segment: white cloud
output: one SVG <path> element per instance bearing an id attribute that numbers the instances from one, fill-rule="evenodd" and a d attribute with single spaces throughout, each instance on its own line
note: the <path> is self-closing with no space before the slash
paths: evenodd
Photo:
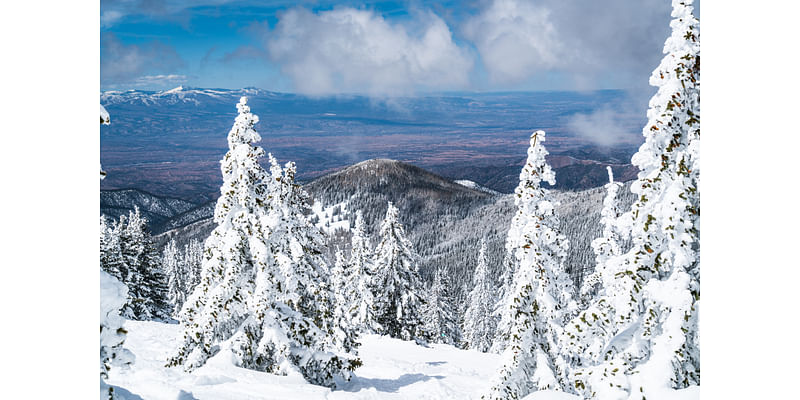
<path id="1" fill-rule="evenodd" d="M 115 10 L 102 11 L 100 20 L 101 22 L 101 27 L 110 27 L 119 20 L 125 15 L 121 11 Z"/>
<path id="2" fill-rule="evenodd" d="M 520 83 L 544 72 L 556 71 L 571 78 L 575 89 L 591 89 L 601 87 L 627 87 L 632 82 L 641 82 L 641 86 L 645 86 L 650 73 L 662 57 L 661 50 L 669 31 L 670 4 L 662 0 L 606 0 L 602 1 L 524 0 L 492 0 L 475 15 L 467 19 L 462 27 L 465 37 L 474 42 L 487 72 L 494 82 L 507 84 Z"/>
<path id="3" fill-rule="evenodd" d="M 575 114 L 567 121 L 567 128 L 575 134 L 596 144 L 603 146 L 609 146 L 620 142 L 631 137 L 630 131 L 622 125 L 621 115 L 607 106 L 589 114 Z"/>
<path id="4" fill-rule="evenodd" d="M 457 45 L 447 24 L 433 13 L 421 13 L 413 24 L 413 33 L 410 25 L 392 24 L 371 11 L 343 8 L 314 13 L 302 8 L 294 8 L 284 13 L 266 41 L 271 60 L 280 65 L 282 72 L 291 79 L 297 92 L 312 95 L 321 95 L 344 92 L 357 92 L 375 95 L 388 95 L 409 93 L 421 89 L 456 89 L 468 87 L 473 61 L 469 53 Z"/>
<path id="5" fill-rule="evenodd" d="M 508 83 L 520 82 L 534 74 L 557 66 L 564 56 L 563 46 L 550 19 L 549 9 L 528 3 L 511 0 L 497 0 L 479 14 L 467 21 L 464 27 L 464 35 L 474 43 L 479 52 L 490 78 L 495 82 Z"/>
<path id="6" fill-rule="evenodd" d="M 171 73 L 184 67 L 185 63 L 172 46 L 155 41 L 138 44 L 124 44 L 112 33 L 103 33 L 101 37 L 101 61 L 100 76 L 102 86 L 130 83 L 143 76 Z"/>

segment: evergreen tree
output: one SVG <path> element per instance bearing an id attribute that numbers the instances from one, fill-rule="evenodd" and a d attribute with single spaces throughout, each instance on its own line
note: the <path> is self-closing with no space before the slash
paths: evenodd
<path id="1" fill-rule="evenodd" d="M 374 262 L 376 270 L 375 282 L 376 314 L 379 327 L 378 333 L 405 340 L 420 339 L 425 339 L 422 321 L 422 310 L 423 300 L 421 296 L 423 291 L 418 269 L 418 257 L 407 238 L 403 227 L 398 220 L 398 210 L 390 202 L 384 219 L 380 228 L 380 234 L 381 240 L 375 251 L 375 257 Z"/>
<path id="2" fill-rule="evenodd" d="M 306 195 L 294 181 L 295 166 L 289 162 L 283 170 L 270 154 L 271 169 L 269 175 L 257 162 L 265 151 L 251 144 L 261 139 L 254 127 L 259 118 L 252 114 L 243 97 L 237 106 L 239 113 L 228 136 L 229 149 L 222 161 L 223 184 L 213 217 L 217 226 L 205 243 L 204 259 L 200 282 L 179 314 L 184 330 L 183 339 L 176 353 L 167 361 L 170 366 L 182 365 L 187 372 L 198 368 L 224 344 L 232 351 L 236 364 L 242 367 L 284 375 L 292 370 L 300 372 L 310 383 L 333 386 L 336 378 L 349 379 L 350 372 L 361 363 L 349 354 L 335 349 L 335 325 L 332 321 L 331 297 L 327 267 L 321 256 L 322 238 L 302 213 L 307 209 Z"/>
<path id="3" fill-rule="evenodd" d="M 120 309 L 125 303 L 127 299 L 127 287 L 118 280 L 106 272 L 101 270 L 100 276 L 100 373 L 102 378 L 107 378 L 108 371 L 114 366 L 125 366 L 132 363 L 135 357 L 127 350 L 122 347 L 127 333 L 123 327 L 124 319 L 119 314 Z"/>
<path id="4" fill-rule="evenodd" d="M 328 268 L 322 253 L 324 242 L 319 230 L 306 218 L 309 207 L 308 195 L 295 181 L 295 165 L 291 161 L 282 169 L 270 154 L 271 173 L 273 185 L 267 196 L 272 205 L 266 219 L 265 228 L 270 231 L 268 243 L 269 257 L 257 276 L 253 302 L 255 314 L 266 316 L 262 321 L 249 320 L 232 340 L 235 353 L 243 366 L 285 374 L 288 360 L 310 382 L 332 387 L 336 378 L 349 379 L 351 371 L 361 364 L 354 356 L 356 347 L 355 333 L 333 318 L 334 300 Z"/>
<path id="5" fill-rule="evenodd" d="M 348 278 L 346 282 L 346 297 L 352 300 L 349 310 L 351 320 L 358 331 L 366 333 L 376 333 L 379 329 L 376 318 L 375 299 L 373 295 L 373 281 L 375 272 L 368 238 L 365 231 L 363 215 L 359 209 L 356 214 L 351 241 L 351 251 L 348 263 Z"/>
<path id="6" fill-rule="evenodd" d="M 603 288 L 590 306 L 570 323 L 565 336 L 572 341 L 571 353 L 582 352 L 588 355 L 583 366 L 574 373 L 574 385 L 584 396 L 606 399 L 661 398 L 665 390 L 700 384 L 698 312 L 700 295 L 699 224 L 700 70 L 699 22 L 693 15 L 692 0 L 673 0 L 672 31 L 664 46 L 665 57 L 651 75 L 650 83 L 659 89 L 651 100 L 647 124 L 643 130 L 645 142 L 631 160 L 641 171 L 631 189 L 638 197 L 631 210 L 618 218 L 617 224 L 631 233 L 632 249 L 619 256 L 610 258 L 600 273 Z"/>
<path id="7" fill-rule="evenodd" d="M 473 349 L 483 352 L 488 352 L 491 347 L 495 330 L 495 319 L 493 315 L 493 310 L 496 299 L 494 295 L 494 289 L 488 273 L 486 258 L 486 241 L 482 239 L 477 266 L 475 270 L 472 288 L 466 300 L 468 307 L 464 313 L 463 334 L 466 348 Z"/>
<path id="8" fill-rule="evenodd" d="M 555 211 L 556 204 L 549 200 L 549 193 L 539 185 L 541 181 L 555 184 L 555 175 L 545 159 L 547 152 L 543 145 L 545 134 L 542 130 L 531 135 L 531 145 L 528 151 L 528 159 L 520 175 L 520 183 L 515 192 L 518 211 L 512 222 L 507 242 L 514 246 L 512 255 L 517 264 L 513 278 L 514 286 L 506 298 L 497 336 L 502 343 L 506 343 L 502 356 L 503 364 L 484 399 L 497 399 L 520 398 L 534 391 L 546 389 L 563 390 L 567 383 L 567 363 L 560 355 L 559 337 L 564 322 L 576 305 L 572 299 L 572 281 L 564 269 L 563 261 L 568 247 L 566 237 L 558 232 L 559 221 Z"/>
<path id="9" fill-rule="evenodd" d="M 173 238 L 165 247 L 162 254 L 162 267 L 168 278 L 168 299 L 173 308 L 175 315 L 179 312 L 185 300 L 187 293 L 187 283 L 188 272 L 181 253 L 179 253 L 175 240 Z"/>
<path id="10" fill-rule="evenodd" d="M 100 220 L 100 268 L 105 271 L 120 281 L 128 280 L 129 273 L 127 267 L 123 261 L 121 246 L 121 233 L 125 226 L 125 217 L 121 215 L 119 223 L 112 222 L 109 226 L 105 217 L 101 215 Z"/>
<path id="11" fill-rule="evenodd" d="M 121 251 L 124 262 L 129 272 L 127 281 L 122 279 L 129 289 L 129 301 L 126 307 L 124 316 L 129 319 L 144 320 L 168 320 L 172 310 L 168 298 L 167 278 L 161 269 L 161 261 L 151 235 L 147 228 L 147 221 L 141 215 L 137 206 L 128 215 L 127 221 L 120 219 L 120 226 L 125 226 L 121 233 Z"/>
<path id="12" fill-rule="evenodd" d="M 621 233 L 617 227 L 616 222 L 621 213 L 618 207 L 616 198 L 619 190 L 622 185 L 618 182 L 614 182 L 613 173 L 610 165 L 607 169 L 609 177 L 609 183 L 605 185 L 607 193 L 604 199 L 600 222 L 603 227 L 602 236 L 592 241 L 591 245 L 595 255 L 595 270 L 583 283 L 580 293 L 581 303 L 585 306 L 601 289 L 602 282 L 601 277 L 610 259 L 617 256 L 621 253 L 620 242 L 622 240 Z"/>
<path id="13" fill-rule="evenodd" d="M 460 342 L 460 334 L 458 324 L 458 316 L 453 304 L 453 300 L 447 285 L 443 280 L 443 273 L 440 268 L 435 273 L 433 282 L 428 292 L 427 302 L 424 307 L 424 324 L 426 333 L 432 342 L 454 345 Z"/>
<path id="14" fill-rule="evenodd" d="M 352 311 L 356 299 L 353 297 L 355 293 L 352 289 L 353 285 L 350 281 L 351 280 L 348 262 L 342 251 L 337 249 L 335 253 L 335 261 L 334 266 L 331 270 L 331 283 L 334 300 L 334 306 L 333 319 L 337 324 L 335 331 L 336 344 L 343 350 L 348 351 L 357 347 L 356 337 L 358 328 L 355 324 Z"/>
<path id="15" fill-rule="evenodd" d="M 184 250 L 182 258 L 187 276 L 186 277 L 186 296 L 190 295 L 200 281 L 203 261 L 203 246 L 200 241 L 192 238 L 188 244 L 184 245 Z"/>
<path id="16" fill-rule="evenodd" d="M 127 215 L 121 215 L 118 221 L 109 226 L 101 216 L 100 264 L 102 269 L 127 286 L 128 300 L 122 307 L 122 316 L 128 319 L 145 320 L 168 320 L 172 309 L 168 299 L 167 277 L 162 271 L 161 261 L 152 238 L 147 229 L 145 219 L 141 217 L 139 210 L 136 208 Z"/>

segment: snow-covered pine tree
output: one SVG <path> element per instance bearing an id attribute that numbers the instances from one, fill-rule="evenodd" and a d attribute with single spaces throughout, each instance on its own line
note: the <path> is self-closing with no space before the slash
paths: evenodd
<path id="1" fill-rule="evenodd" d="M 364 333 L 374 333 L 379 329 L 376 318 L 375 299 L 373 293 L 373 281 L 375 272 L 369 240 L 366 234 L 362 212 L 359 209 L 356 213 L 354 227 L 352 232 L 350 257 L 348 261 L 348 269 L 346 291 L 348 298 L 352 300 L 349 311 L 351 320 L 358 331 Z"/>
<path id="2" fill-rule="evenodd" d="M 351 309 L 354 300 L 351 293 L 348 293 L 349 279 L 348 263 L 342 250 L 337 249 L 335 253 L 335 259 L 334 266 L 331 270 L 330 278 L 333 297 L 333 320 L 339 326 L 335 330 L 335 343 L 343 350 L 350 349 L 355 347 L 355 336 L 357 330 L 352 320 Z"/>
<path id="3" fill-rule="evenodd" d="M 664 391 L 700 384 L 698 316 L 699 312 L 700 236 L 699 150 L 700 144 L 700 62 L 699 23 L 694 14 L 691 0 L 673 0 L 671 34 L 664 46 L 665 57 L 651 75 L 650 83 L 659 89 L 651 100 L 647 124 L 643 130 L 645 142 L 631 160 L 641 171 L 631 190 L 639 196 L 629 212 L 618 218 L 618 224 L 631 232 L 632 250 L 610 260 L 602 273 L 603 290 L 589 308 L 568 324 L 566 336 L 577 341 L 577 347 L 591 353 L 593 362 L 574 372 L 574 385 L 585 396 L 606 399 L 648 399 L 664 397 Z M 599 334 L 588 343 L 581 343 L 579 334 L 587 329 Z"/>
<path id="4" fill-rule="evenodd" d="M 595 254 L 595 269 L 592 274 L 587 277 L 583 283 L 580 292 L 581 304 L 585 307 L 601 289 L 602 281 L 602 271 L 606 269 L 607 263 L 614 257 L 620 255 L 621 251 L 620 244 L 623 239 L 616 224 L 621 212 L 617 204 L 617 194 L 622 184 L 614 181 L 613 172 L 610 166 L 608 166 L 609 183 L 605 185 L 607 193 L 604 199 L 600 222 L 603 227 L 602 236 L 593 240 L 591 244 L 593 250 Z"/>
<path id="5" fill-rule="evenodd" d="M 124 367 L 132 363 L 135 358 L 131 352 L 122 347 L 127 333 L 123 326 L 125 319 L 119 315 L 120 310 L 127 300 L 127 287 L 117 279 L 101 269 L 100 274 L 100 364 L 101 386 L 103 386 L 103 379 L 108 378 L 108 372 L 112 366 L 119 367 Z M 100 392 L 104 394 L 103 398 L 113 398 L 113 390 L 108 387 Z"/>
<path id="6" fill-rule="evenodd" d="M 267 205 L 265 201 L 267 174 L 257 161 L 265 152 L 260 148 L 251 144 L 262 139 L 253 128 L 259 117 L 251 114 L 244 96 L 237 105 L 239 113 L 228 135 L 229 150 L 221 161 L 223 183 L 220 189 L 221 194 L 215 206 L 214 221 L 217 225 L 205 242 L 204 258 L 200 281 L 178 314 L 183 330 L 183 339 L 176 353 L 168 361 L 169 366 L 182 365 L 187 372 L 203 365 L 207 359 L 218 352 L 221 344 L 235 334 L 244 321 L 251 317 L 248 302 L 255 285 L 257 264 L 263 265 L 269 256 L 267 238 L 269 232 L 264 230 L 262 220 L 267 212 Z"/>
<path id="7" fill-rule="evenodd" d="M 489 275 L 486 258 L 486 241 L 482 239 L 478 260 L 473 279 L 473 285 L 466 300 L 468 306 L 464 314 L 463 333 L 463 339 L 468 349 L 473 349 L 483 352 L 489 351 L 493 341 L 495 330 L 494 306 L 497 301 L 494 292 L 494 286 Z"/>
<path id="8" fill-rule="evenodd" d="M 129 288 L 129 301 L 126 307 L 124 316 L 129 319 L 142 320 L 169 320 L 172 308 L 168 300 L 168 293 L 167 278 L 161 269 L 161 260 L 152 238 L 147 228 L 147 220 L 141 216 L 139 209 L 135 207 L 133 211 L 129 211 L 127 220 L 120 219 L 120 225 L 125 227 L 121 232 L 121 254 L 129 272 L 127 280 L 122 280 Z"/>
<path id="9" fill-rule="evenodd" d="M 185 295 L 188 297 L 200 281 L 203 261 L 203 245 L 198 239 L 192 239 L 189 243 L 184 245 L 184 250 L 182 258 L 187 275 L 186 280 Z"/>
<path id="10" fill-rule="evenodd" d="M 257 161 L 265 152 L 251 143 L 261 140 L 254 127 L 259 118 L 251 113 L 243 96 L 237 106 L 239 113 L 228 136 L 229 149 L 221 163 L 223 183 L 213 216 L 217 226 L 205 243 L 204 259 L 200 282 L 186 302 L 179 315 L 184 329 L 182 342 L 177 351 L 166 363 L 171 366 L 182 365 L 187 372 L 196 369 L 223 347 L 231 350 L 236 363 L 242 367 L 279 374 L 298 371 L 311 383 L 334 387 L 336 378 L 346 379 L 359 362 L 350 355 L 334 350 L 334 325 L 331 321 L 331 297 L 326 266 L 321 256 L 321 238 L 303 214 L 307 204 L 302 190 L 294 181 L 294 164 L 289 162 L 283 170 L 270 155 L 271 174 L 267 174 Z"/>
<path id="11" fill-rule="evenodd" d="M 556 204 L 549 200 L 549 192 L 540 186 L 541 181 L 555 184 L 555 174 L 545 160 L 547 152 L 543 145 L 545 132 L 537 131 L 532 134 L 527 161 L 520 175 L 520 183 L 515 192 L 518 211 L 513 220 L 508 235 L 508 243 L 513 244 L 513 259 L 518 263 L 513 280 L 514 286 L 506 298 L 497 336 L 506 346 L 502 354 L 503 363 L 483 399 L 514 399 L 523 397 L 531 392 L 545 389 L 564 390 L 568 385 L 568 365 L 561 356 L 559 338 L 564 323 L 574 308 L 572 280 L 565 270 L 563 261 L 569 246 L 566 237 L 558 232 L 559 221 L 555 209 Z"/>
<path id="12" fill-rule="evenodd" d="M 434 279 L 428 292 L 427 301 L 423 308 L 424 328 L 431 342 L 454 345 L 460 342 L 460 333 L 458 323 L 458 317 L 447 284 L 444 280 L 444 272 L 438 268 L 434 275 Z"/>
<path id="13" fill-rule="evenodd" d="M 389 201 L 386 215 L 380 227 L 380 234 L 381 240 L 374 253 L 374 264 L 376 270 L 374 292 L 376 303 L 376 313 L 379 329 L 378 333 L 405 340 L 420 339 L 426 339 L 422 323 L 423 289 L 418 269 L 418 257 L 410 242 L 406 237 L 404 229 L 398 218 L 398 209 Z"/>
<path id="14" fill-rule="evenodd" d="M 162 266 L 164 271 L 168 278 L 168 300 L 173 307 L 173 314 L 177 315 L 182 307 L 187 294 L 187 285 L 188 271 L 182 255 L 178 250 L 176 242 L 173 238 L 165 247 L 162 253 Z"/>
<path id="15" fill-rule="evenodd" d="M 100 268 L 120 281 L 124 281 L 128 280 L 129 273 L 128 269 L 123 260 L 120 241 L 122 232 L 125 226 L 125 216 L 120 216 L 120 223 L 111 221 L 111 224 L 107 223 L 105 216 L 100 216 Z"/>
<path id="16" fill-rule="evenodd" d="M 331 290 L 328 267 L 323 256 L 324 239 L 320 232 L 306 217 L 309 207 L 308 195 L 295 181 L 295 164 L 290 162 L 282 169 L 270 153 L 269 158 L 273 185 L 267 195 L 272 207 L 265 220 L 265 229 L 269 230 L 268 249 L 269 256 L 259 268 L 252 303 L 254 314 L 265 318 L 247 321 L 231 341 L 234 354 L 243 366 L 282 374 L 295 367 L 309 382 L 332 387 L 337 379 L 349 379 L 351 371 L 361 364 L 355 356 L 355 333 L 333 318 L 334 298 Z"/>

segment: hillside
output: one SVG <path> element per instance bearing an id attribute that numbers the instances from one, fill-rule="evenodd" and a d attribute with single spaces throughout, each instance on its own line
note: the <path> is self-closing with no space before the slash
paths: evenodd
<path id="1" fill-rule="evenodd" d="M 498 269 L 493 276 L 498 276 L 504 255 L 507 230 L 515 211 L 513 195 L 496 195 L 467 187 L 415 166 L 394 160 L 376 159 L 359 163 L 309 182 L 304 187 L 315 200 L 326 207 L 345 206 L 340 218 L 351 221 L 356 210 L 362 210 L 368 233 L 376 245 L 378 227 L 386 212 L 387 202 L 392 201 L 399 209 L 402 222 L 406 227 L 410 240 L 421 257 L 421 273 L 428 280 L 437 267 L 445 269 L 457 296 L 463 296 L 477 263 L 477 251 L 481 239 L 486 238 L 488 263 Z M 576 281 L 580 281 L 585 272 L 594 268 L 594 255 L 590 246 L 591 240 L 600 235 L 599 214 L 605 192 L 602 187 L 581 191 L 553 191 L 554 198 L 560 203 L 558 210 L 561 216 L 561 229 L 570 241 L 570 250 L 566 263 Z M 211 219 L 214 203 L 207 203 L 177 215 L 162 224 L 162 226 L 177 226 L 160 234 L 156 239 L 161 246 L 173 238 L 181 248 L 192 239 L 204 240 L 215 227 Z M 347 249 L 349 242 L 349 232 L 340 230 L 332 232 L 328 249 L 332 251 L 337 247 Z M 626 189 L 620 192 L 623 209 L 633 203 L 633 195 Z"/>
<path id="2" fill-rule="evenodd" d="M 100 213 L 117 220 L 120 215 L 125 215 L 136 207 L 140 208 L 140 212 L 149 222 L 149 227 L 153 233 L 157 233 L 169 228 L 164 226 L 173 218 L 195 207 L 195 204 L 179 199 L 157 196 L 147 192 L 135 189 L 122 189 L 118 190 L 100 190 Z"/>

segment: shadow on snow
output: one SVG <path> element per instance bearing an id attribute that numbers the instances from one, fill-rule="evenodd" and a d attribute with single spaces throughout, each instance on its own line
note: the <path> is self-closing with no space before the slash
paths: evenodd
<path id="1" fill-rule="evenodd" d="M 437 375 L 433 376 L 418 373 L 414 374 L 405 374 L 395 379 L 378 379 L 355 377 L 341 389 L 348 392 L 357 392 L 363 389 L 373 388 L 380 392 L 389 392 L 393 393 L 398 392 L 400 388 L 419 382 L 423 382 L 432 379 L 443 379 L 444 376 Z"/>

